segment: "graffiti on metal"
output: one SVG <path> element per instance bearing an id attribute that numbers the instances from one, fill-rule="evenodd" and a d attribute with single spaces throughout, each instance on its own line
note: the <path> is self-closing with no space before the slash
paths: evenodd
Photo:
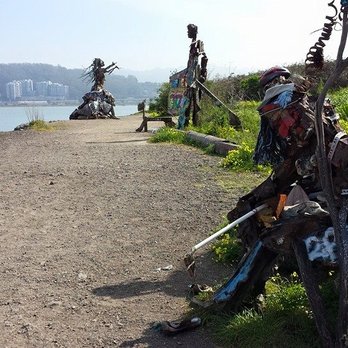
<path id="1" fill-rule="evenodd" d="M 186 69 L 178 72 L 174 74 L 169 77 L 170 88 L 168 104 L 168 110 L 169 114 L 174 116 L 178 116 L 181 108 L 182 108 L 184 103 L 187 98 L 185 96 L 185 92 L 187 88 L 186 77 Z"/>

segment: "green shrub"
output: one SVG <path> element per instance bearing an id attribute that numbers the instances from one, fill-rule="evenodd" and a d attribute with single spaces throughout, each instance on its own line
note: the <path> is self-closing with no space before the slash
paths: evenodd
<path id="1" fill-rule="evenodd" d="M 149 107 L 149 112 L 151 113 L 155 113 L 159 115 L 167 115 L 168 111 L 168 104 L 170 89 L 170 84 L 168 83 L 163 83 L 158 91 L 158 95 L 155 99 L 150 102 Z"/>
<path id="2" fill-rule="evenodd" d="M 212 249 L 215 254 L 215 257 L 218 262 L 229 263 L 235 263 L 240 260 L 242 256 L 243 248 L 241 243 L 238 239 L 236 235 L 236 231 L 232 229 L 232 232 L 223 234 L 218 241 L 213 244 Z"/>
<path id="3" fill-rule="evenodd" d="M 341 126 L 346 133 L 348 133 L 348 121 L 344 120 L 340 120 L 340 122 L 339 122 Z"/>
<path id="4" fill-rule="evenodd" d="M 238 103 L 237 103 L 235 108 L 234 109 L 235 113 L 240 117 L 244 131 L 248 129 L 251 134 L 253 134 L 254 143 L 256 143 L 257 136 L 259 131 L 260 117 L 258 113 L 257 108 L 259 106 L 259 102 L 253 101 L 242 101 Z"/>
<path id="5" fill-rule="evenodd" d="M 250 147 L 246 142 L 242 142 L 238 149 L 229 151 L 226 157 L 222 159 L 220 163 L 222 167 L 234 170 L 235 171 L 256 171 L 261 172 L 266 174 L 270 174 L 272 170 L 270 166 L 260 165 L 255 165 L 252 158 L 253 157 L 254 149 Z"/>
<path id="6" fill-rule="evenodd" d="M 336 91 L 334 91 L 330 92 L 329 97 L 336 109 L 342 119 L 348 121 L 348 88 L 346 87 L 347 88 L 342 88 Z"/>
<path id="7" fill-rule="evenodd" d="M 256 74 L 251 74 L 246 77 L 242 79 L 241 78 L 240 85 L 241 91 L 243 92 L 245 101 L 246 100 L 259 100 L 260 98 L 260 89 L 259 76 Z"/>
<path id="8" fill-rule="evenodd" d="M 229 151 L 226 157 L 221 161 L 221 165 L 226 168 L 229 168 L 235 170 L 251 170 L 254 168 L 254 164 L 252 158 L 254 150 L 247 144 L 244 142 L 242 143 L 241 143 L 239 148 L 235 150 Z"/>
<path id="9" fill-rule="evenodd" d="M 154 143 L 163 142 L 180 143 L 184 143 L 186 137 L 185 133 L 175 129 L 167 127 L 162 127 L 164 128 L 159 129 L 150 139 L 149 141 Z"/>
<path id="10" fill-rule="evenodd" d="M 29 128 L 31 129 L 40 131 L 45 130 L 52 130 L 53 128 L 48 123 L 43 120 L 34 120 L 29 122 Z"/>
<path id="11" fill-rule="evenodd" d="M 273 310 L 280 311 L 290 311 L 294 309 L 299 309 L 308 311 L 309 307 L 305 289 L 302 284 L 299 280 L 295 271 L 291 276 L 290 280 L 279 276 L 274 276 L 266 283 L 267 303 L 268 308 Z"/>
<path id="12" fill-rule="evenodd" d="M 224 129 L 229 127 L 228 113 L 223 109 L 214 105 L 211 103 L 205 102 L 201 109 L 205 111 L 200 112 L 199 116 L 200 120 L 200 126 L 196 127 L 191 126 L 191 128 L 198 132 L 219 137 L 222 137 L 222 133 Z"/>

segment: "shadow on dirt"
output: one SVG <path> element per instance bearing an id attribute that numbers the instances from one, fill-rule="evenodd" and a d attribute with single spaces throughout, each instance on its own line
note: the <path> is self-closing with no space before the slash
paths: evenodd
<path id="1" fill-rule="evenodd" d="M 160 271 L 158 277 L 154 276 L 154 280 L 145 280 L 138 278 L 117 284 L 104 286 L 93 289 L 92 293 L 97 296 L 109 297 L 115 299 L 119 299 L 145 295 L 151 293 L 162 292 L 172 297 L 184 297 L 188 295 L 190 285 L 195 282 L 201 283 L 206 283 L 211 285 L 221 281 L 232 273 L 232 268 L 229 266 L 225 266 L 212 261 L 212 252 L 207 252 L 196 257 L 197 279 L 192 279 L 188 274 L 184 268 L 176 270 Z M 191 331 L 183 332 L 174 336 L 167 336 L 156 329 L 156 323 L 154 323 L 144 329 L 140 337 L 122 342 L 118 347 L 138 347 L 142 346 L 151 347 L 176 347 L 180 346 L 193 348 L 198 347 L 212 348 L 216 347 L 208 336 L 201 327 Z M 162 280 L 155 279 L 162 277 L 165 271 L 166 277 Z M 163 318 L 163 320 L 173 320 L 173 318 Z M 182 313 L 183 318 L 185 314 L 186 313 Z"/>
<path id="2" fill-rule="evenodd" d="M 92 142 L 86 142 L 86 144 L 112 144 L 129 143 L 141 142 L 145 142 L 149 139 L 134 139 L 130 140 L 124 140 L 116 141 L 112 141 Z"/>
<path id="3" fill-rule="evenodd" d="M 147 280 L 135 279 L 125 282 L 113 285 L 109 285 L 93 289 L 92 291 L 94 295 L 100 296 L 104 296 L 113 298 L 117 299 L 143 295 L 151 293 L 164 292 L 171 296 L 177 296 L 181 297 L 185 295 L 183 292 L 185 286 L 182 286 L 182 284 L 189 284 L 190 279 L 184 272 L 180 271 L 168 271 L 168 278 L 163 281 L 153 280 L 155 281 Z"/>
<path id="4" fill-rule="evenodd" d="M 221 281 L 226 277 L 231 274 L 231 267 L 215 263 L 212 259 L 212 254 L 209 252 L 196 258 L 196 279 L 192 279 L 184 269 L 180 270 L 176 270 L 160 271 L 158 278 L 162 278 L 165 272 L 167 277 L 163 280 L 157 280 L 155 276 L 153 280 L 144 280 L 140 278 L 133 279 L 126 282 L 99 287 L 92 290 L 92 293 L 97 296 L 110 297 L 115 299 L 119 299 L 143 295 L 158 292 L 162 292 L 175 297 L 183 297 L 188 294 L 190 285 L 194 283 L 213 285 Z"/>
<path id="5" fill-rule="evenodd" d="M 159 332 L 157 332 L 153 329 L 150 328 L 143 331 L 143 336 L 139 338 L 122 342 L 118 347 L 126 348 L 143 346 L 150 347 L 176 347 L 180 346 L 193 348 L 198 347 L 212 348 L 216 346 L 211 343 L 210 340 L 205 340 L 202 336 L 202 328 L 199 328 L 192 331 L 186 331 L 174 336 L 166 336 Z"/>

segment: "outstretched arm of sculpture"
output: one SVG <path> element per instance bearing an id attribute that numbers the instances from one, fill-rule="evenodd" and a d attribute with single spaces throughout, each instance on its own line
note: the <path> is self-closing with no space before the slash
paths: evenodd
<path id="1" fill-rule="evenodd" d="M 112 62 L 110 65 L 105 68 L 105 72 L 106 72 L 110 74 L 116 69 L 120 69 L 119 68 L 116 64 L 118 63 Z"/>

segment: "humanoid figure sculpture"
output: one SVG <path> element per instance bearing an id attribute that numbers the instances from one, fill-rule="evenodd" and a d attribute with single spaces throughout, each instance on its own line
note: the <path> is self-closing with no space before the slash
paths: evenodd
<path id="1" fill-rule="evenodd" d="M 181 102 L 181 110 L 179 114 L 178 128 L 181 129 L 188 125 L 192 110 L 192 121 L 193 125 L 198 125 L 198 113 L 200 110 L 199 103 L 202 93 L 196 82 L 197 79 L 200 83 L 204 83 L 207 77 L 207 65 L 208 59 L 204 50 L 204 46 L 203 41 L 197 39 L 198 27 L 192 23 L 187 26 L 187 34 L 191 41 L 189 53 L 189 58 L 187 64 L 185 77 L 186 89 L 184 96 Z"/>
<path id="2" fill-rule="evenodd" d="M 240 223 L 238 227 L 238 236 L 243 242 L 245 253 L 232 277 L 213 295 L 212 305 L 223 305 L 230 309 L 236 310 L 248 294 L 252 293 L 255 297 L 261 292 L 278 256 L 291 255 L 292 260 L 296 259 L 298 263 L 302 262 L 298 257 L 322 264 L 326 267 L 337 267 L 336 246 L 332 229 L 332 223 L 325 197 L 322 192 L 316 154 L 317 142 L 314 113 L 308 102 L 309 81 L 299 76 L 292 76 L 285 67 L 273 67 L 261 75 L 260 83 L 266 94 L 258 109 L 261 119 L 260 130 L 254 154 L 255 163 L 272 165 L 274 171 L 266 180 L 246 195 L 240 198 L 235 209 L 228 213 L 229 222 L 233 221 L 263 204 L 267 206 L 257 214 Z M 348 136 L 341 128 L 338 122 L 338 116 L 328 99 L 324 105 L 322 116 L 325 133 L 327 151 L 332 171 L 334 192 L 338 199 L 348 191 Z"/>
<path id="3" fill-rule="evenodd" d="M 91 91 L 97 91 L 101 89 L 104 89 L 105 78 L 105 74 L 111 74 L 115 69 L 119 69 L 116 63 L 112 62 L 109 66 L 105 67 L 104 68 L 105 64 L 104 61 L 99 58 L 95 58 L 93 62 L 86 72 L 85 75 L 90 77 L 94 84 L 93 85 Z"/>
<path id="4" fill-rule="evenodd" d="M 113 62 L 106 67 L 104 61 L 99 58 L 95 58 L 90 66 L 86 70 L 82 77 L 87 79 L 93 83 L 91 90 L 83 96 L 83 103 L 70 115 L 70 119 L 84 119 L 107 118 L 119 119 L 115 114 L 114 108 L 115 104 L 115 99 L 111 93 L 106 90 L 104 86 L 106 74 L 111 74 L 116 69 L 118 69 L 117 65 Z"/>

